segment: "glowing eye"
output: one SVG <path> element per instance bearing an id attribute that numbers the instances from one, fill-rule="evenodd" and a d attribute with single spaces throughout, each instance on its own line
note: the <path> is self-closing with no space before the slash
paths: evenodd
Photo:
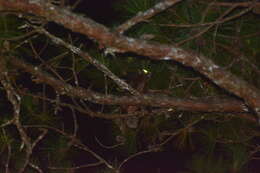
<path id="1" fill-rule="evenodd" d="M 141 70 L 146 74 L 150 73 L 149 72 L 148 70 L 144 69 Z"/>

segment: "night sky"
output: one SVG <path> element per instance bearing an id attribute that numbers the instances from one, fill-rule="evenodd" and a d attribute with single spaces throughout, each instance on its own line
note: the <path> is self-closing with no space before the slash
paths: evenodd
<path id="1" fill-rule="evenodd" d="M 89 17 L 100 23 L 107 24 L 105 23 L 110 23 L 110 21 L 117 17 L 116 13 L 113 7 L 113 3 L 114 4 L 120 0 L 82 0 L 80 4 L 77 6 L 76 10 L 77 12 L 86 14 Z"/>

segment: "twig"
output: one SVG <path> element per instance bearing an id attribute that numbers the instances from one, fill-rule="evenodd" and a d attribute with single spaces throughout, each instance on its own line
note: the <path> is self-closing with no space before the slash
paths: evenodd
<path id="1" fill-rule="evenodd" d="M 96 136 L 95 139 L 100 146 L 106 149 L 111 149 L 115 148 L 119 146 L 121 146 L 125 143 L 123 142 L 117 144 L 115 144 L 111 146 L 104 145 L 102 142 L 101 144 L 101 142 Z"/>
<path id="2" fill-rule="evenodd" d="M 80 142 L 80 140 L 79 140 L 72 135 L 70 135 L 65 132 L 64 131 L 54 127 L 43 125 L 27 125 L 24 127 L 29 128 L 43 128 L 47 129 L 52 130 L 72 140 L 72 145 L 80 149 L 89 153 L 96 158 L 99 162 L 92 164 L 89 165 L 95 165 L 93 166 L 99 165 L 100 161 L 103 165 L 104 164 L 110 169 L 114 169 L 114 167 L 110 164 L 103 158 L 99 155 L 87 147 L 87 146 Z M 67 169 L 72 169 L 70 168 L 64 168 Z M 52 168 L 51 166 L 50 168 Z M 63 169 L 62 167 L 61 169 Z M 57 167 L 56 168 L 57 170 Z"/>
<path id="3" fill-rule="evenodd" d="M 140 12 L 135 16 L 132 18 L 128 20 L 124 23 L 117 27 L 115 31 L 119 33 L 120 34 L 122 34 L 127 30 L 133 26 L 141 22 L 145 21 L 150 18 L 161 12 L 174 5 L 183 0 L 164 0 L 158 3 L 153 7 L 144 12 Z"/>
<path id="4" fill-rule="evenodd" d="M 38 166 L 30 162 L 29 165 L 31 167 L 40 173 L 44 173 L 42 169 Z"/>
<path id="5" fill-rule="evenodd" d="M 117 173 L 120 173 L 120 171 L 123 165 L 129 161 L 130 160 L 141 155 L 153 152 L 157 152 L 158 151 L 154 148 L 151 149 L 147 150 L 146 150 L 139 152 L 136 153 L 131 155 L 125 159 L 121 162 L 117 169 Z"/>
<path id="6" fill-rule="evenodd" d="M 0 75 L 0 81 L 6 91 L 8 100 L 10 101 L 13 107 L 14 111 L 13 119 L 13 123 L 16 127 L 19 133 L 23 144 L 25 144 L 26 148 L 26 154 L 24 163 L 18 171 L 18 173 L 22 173 L 25 169 L 29 162 L 30 157 L 32 153 L 32 147 L 29 136 L 28 136 L 26 132 L 23 128 L 22 124 L 20 122 L 20 114 L 21 106 L 20 108 L 21 103 L 21 99 L 20 95 L 19 95 L 11 84 L 6 67 L 6 64 L 4 59 L 2 57 L 0 60 L 0 66 L 1 70 Z"/>
<path id="7" fill-rule="evenodd" d="M 221 15 L 216 21 L 204 23 L 192 24 L 159 24 L 159 26 L 176 27 L 198 27 L 211 25 L 215 25 L 225 23 L 225 22 L 230 21 L 239 17 L 245 14 L 251 10 L 252 10 L 253 7 L 251 5 L 250 7 L 242 11 L 237 14 L 227 17 L 223 19 L 220 19 L 227 14 L 224 15 Z M 239 7 L 235 4 L 233 4 L 230 8 L 229 10 L 228 8 L 228 12 L 233 9 Z"/>
<path id="8" fill-rule="evenodd" d="M 47 129 L 40 129 L 42 132 L 33 143 L 32 146 L 33 149 L 38 143 L 40 141 L 45 137 L 48 131 Z"/>
<path id="9" fill-rule="evenodd" d="M 186 130 L 189 128 L 190 128 L 194 125 L 201 121 L 201 119 L 197 119 L 199 120 L 196 120 L 190 123 L 186 126 L 183 128 L 179 129 L 175 132 L 170 135 L 167 139 L 162 142 L 163 143 L 158 144 L 158 146 L 162 146 L 169 142 L 170 141 L 177 135 Z"/>
<path id="10" fill-rule="evenodd" d="M 61 45 L 67 48 L 73 52 L 74 53 L 82 57 L 96 67 L 115 82 L 119 87 L 123 89 L 128 91 L 134 95 L 140 95 L 138 91 L 137 91 L 113 73 L 104 65 L 95 59 L 92 58 L 87 52 L 83 52 L 81 49 L 63 41 L 63 40 L 51 34 L 44 29 L 42 28 L 36 30 L 44 34 L 50 38 L 51 38 L 53 42 L 59 45 Z"/>
<path id="11" fill-rule="evenodd" d="M 100 161 L 99 162 L 91 163 L 86 164 L 78 166 L 74 166 L 66 168 L 67 167 L 54 167 L 52 166 L 48 167 L 49 169 L 56 170 L 74 170 L 83 168 L 92 167 L 98 166 L 104 163 Z"/>
<path id="12" fill-rule="evenodd" d="M 10 171 L 9 168 L 10 170 L 9 166 L 11 158 L 12 150 L 11 146 L 8 140 L 7 145 L 7 158 L 5 164 L 5 173 L 10 173 Z M 6 136 L 5 131 L 3 127 L 2 129 L 3 133 L 6 138 Z"/>
<path id="13" fill-rule="evenodd" d="M 219 17 L 216 22 L 212 22 L 212 24 L 196 34 L 190 37 L 189 38 L 182 41 L 176 44 L 179 46 L 191 40 L 200 36 L 206 32 L 216 24 L 220 24 L 217 21 L 221 20 L 221 19 L 236 8 L 236 6 L 233 6 L 231 7 Z M 230 17 L 228 17 L 223 21 L 225 22 L 241 16 L 243 15 L 252 9 L 252 7 L 247 9 L 246 9 L 235 15 Z"/>

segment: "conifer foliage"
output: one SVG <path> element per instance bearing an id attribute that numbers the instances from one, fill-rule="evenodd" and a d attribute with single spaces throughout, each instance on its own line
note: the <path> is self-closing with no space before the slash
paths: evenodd
<path id="1" fill-rule="evenodd" d="M 251 173 L 260 171 L 258 167 L 260 149 L 259 145 L 260 101 L 260 2 L 256 0 L 129 0 L 102 1 L 66 0 L 0 0 L 0 149 L 0 173 L 48 173 L 97 172 L 110 173 L 144 172 L 231 173 Z"/>

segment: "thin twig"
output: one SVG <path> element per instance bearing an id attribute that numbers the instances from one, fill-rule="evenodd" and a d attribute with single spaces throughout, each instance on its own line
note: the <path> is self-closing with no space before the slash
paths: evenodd
<path id="1" fill-rule="evenodd" d="M 196 34 L 190 37 L 189 38 L 182 41 L 176 44 L 179 46 L 191 40 L 193 40 L 193 39 L 198 37 L 205 33 L 216 24 L 220 24 L 217 22 L 213 22 L 212 24 Z M 229 17 L 226 18 L 225 21 L 226 22 L 230 20 L 234 19 L 243 15 L 252 9 L 252 7 L 251 7 L 247 9 L 242 11 L 239 13 L 233 16 Z M 231 7 L 218 18 L 217 21 L 221 20 L 221 19 L 236 8 L 235 4 L 234 6 Z"/>
<path id="2" fill-rule="evenodd" d="M 49 32 L 42 28 L 36 30 L 40 31 L 39 32 L 44 34 L 50 38 L 51 38 L 53 42 L 59 45 L 61 45 L 67 48 L 73 52 L 74 53 L 82 57 L 96 67 L 105 74 L 109 77 L 121 88 L 128 91 L 134 95 L 138 96 L 140 95 L 138 91 L 137 91 L 124 81 L 118 77 L 113 73 L 104 65 L 95 59 L 92 58 L 87 52 L 83 52 L 81 49 L 63 41 L 63 40 L 49 33 Z"/>
<path id="3" fill-rule="evenodd" d="M 115 31 L 119 33 L 120 34 L 122 34 L 127 30 L 133 26 L 141 22 L 145 21 L 150 18 L 172 6 L 183 0 L 164 0 L 158 3 L 153 7 L 144 12 L 140 12 L 135 16 L 132 18 L 128 20 L 124 23 L 117 27 Z"/>

